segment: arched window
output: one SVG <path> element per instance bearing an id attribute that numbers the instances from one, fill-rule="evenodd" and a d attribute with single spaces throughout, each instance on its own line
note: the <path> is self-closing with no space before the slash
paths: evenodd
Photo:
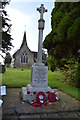
<path id="1" fill-rule="evenodd" d="M 28 61 L 28 57 L 26 53 L 26 64 Z"/>
<path id="2" fill-rule="evenodd" d="M 23 63 L 23 56 L 21 56 L 21 63 Z"/>
<path id="3" fill-rule="evenodd" d="M 28 63 L 28 55 L 24 53 L 21 57 L 21 63 Z"/>
<path id="4" fill-rule="evenodd" d="M 23 63 L 25 63 L 25 54 L 23 57 Z"/>

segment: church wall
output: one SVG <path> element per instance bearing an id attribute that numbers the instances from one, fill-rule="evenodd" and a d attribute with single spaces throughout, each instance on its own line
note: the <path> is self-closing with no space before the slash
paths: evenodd
<path id="1" fill-rule="evenodd" d="M 16 54 L 15 56 L 14 67 L 21 68 L 30 68 L 34 63 L 34 58 L 32 53 L 26 45 L 25 43 L 21 48 Z M 21 60 L 21 56 L 22 57 L 26 56 L 24 57 L 28 56 L 27 64 L 25 60 L 25 62 L 24 64 Z"/>

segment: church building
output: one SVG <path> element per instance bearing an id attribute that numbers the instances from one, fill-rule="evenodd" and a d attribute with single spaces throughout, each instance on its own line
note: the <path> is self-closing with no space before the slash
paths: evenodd
<path id="1" fill-rule="evenodd" d="M 33 64 L 37 62 L 37 52 L 34 52 L 30 50 L 27 44 L 26 37 L 26 32 L 25 30 L 22 43 L 19 50 L 14 53 L 13 56 L 14 62 L 13 63 L 13 67 L 18 68 L 30 68 Z M 45 64 L 46 60 L 46 54 L 42 54 L 42 60 Z"/>

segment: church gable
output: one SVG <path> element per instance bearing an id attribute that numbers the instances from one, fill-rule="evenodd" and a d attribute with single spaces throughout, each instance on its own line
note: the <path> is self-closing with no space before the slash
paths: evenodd
<path id="1" fill-rule="evenodd" d="M 26 32 L 24 32 L 23 40 L 21 46 L 19 50 L 15 53 L 14 54 L 13 56 L 15 60 L 14 61 L 14 67 L 19 67 L 24 68 L 29 67 L 33 66 L 31 65 L 34 64 L 34 58 L 33 54 L 29 48 L 28 49 L 26 38 Z"/>

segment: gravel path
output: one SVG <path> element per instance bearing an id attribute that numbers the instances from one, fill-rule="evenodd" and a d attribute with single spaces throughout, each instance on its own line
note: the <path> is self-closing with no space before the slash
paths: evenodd
<path id="1" fill-rule="evenodd" d="M 39 118 L 41 120 L 44 118 L 46 119 L 49 118 L 49 119 L 51 118 L 55 119 L 56 118 L 73 118 L 80 119 L 80 111 L 79 113 L 80 107 L 80 101 L 76 100 L 70 96 L 64 93 L 63 92 L 56 89 L 54 90 L 58 92 L 60 98 L 61 99 L 52 105 L 46 105 L 48 106 L 41 105 L 43 106 L 39 107 L 36 108 L 30 105 L 26 102 L 24 102 L 20 99 L 20 95 L 21 89 L 15 89 L 9 88 L 11 89 L 7 89 L 7 95 L 2 97 L 4 102 L 2 108 L 2 120 L 26 120 L 30 118 L 30 119 L 35 118 Z M 0 109 L 0 115 L 1 113 L 1 107 Z"/>

